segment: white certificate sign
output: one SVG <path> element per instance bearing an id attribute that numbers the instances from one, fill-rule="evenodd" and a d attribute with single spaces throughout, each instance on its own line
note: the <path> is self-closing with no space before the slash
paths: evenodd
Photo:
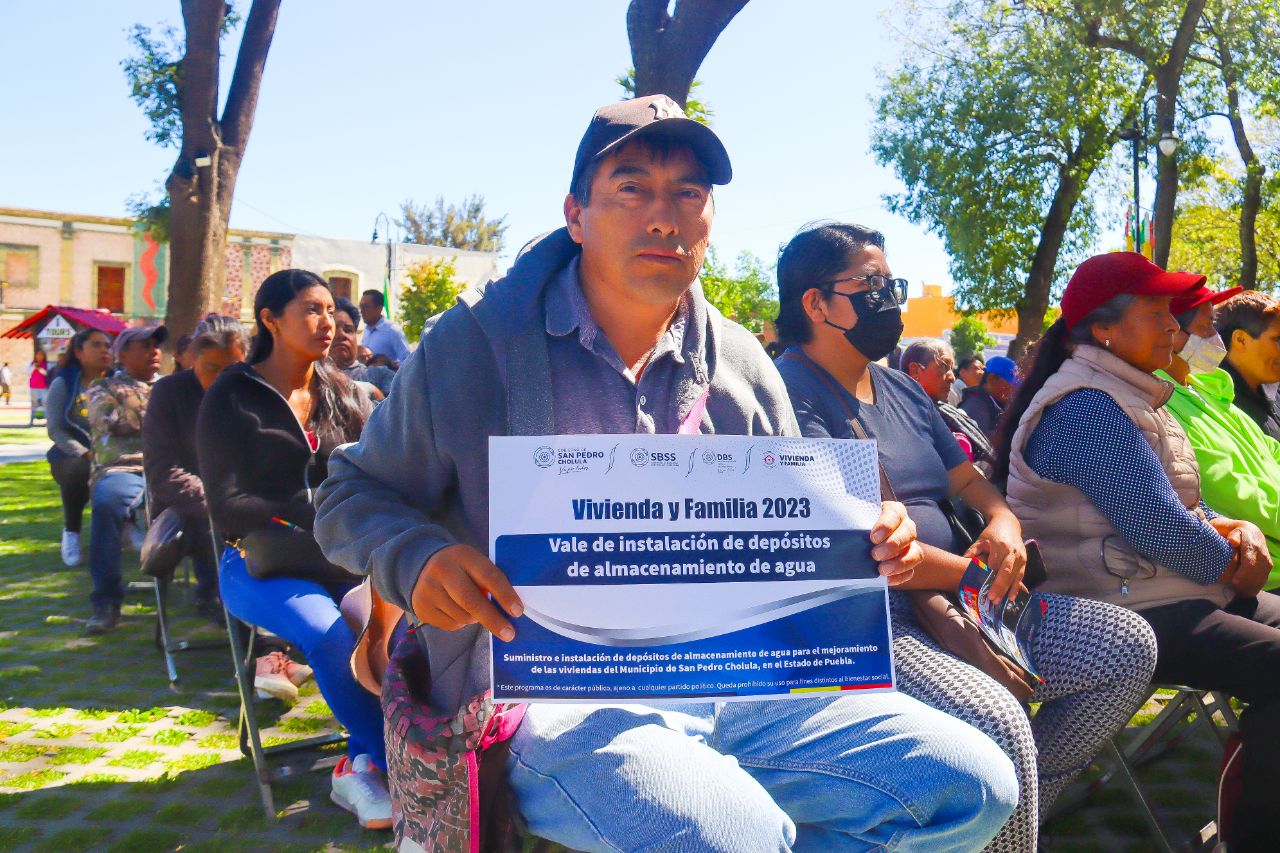
<path id="1" fill-rule="evenodd" d="M 494 699 L 512 701 L 652 702 L 761 699 L 811 696 L 820 691 L 877 691 L 894 689 L 886 583 L 878 574 L 867 534 L 881 511 L 875 442 L 726 436 L 594 435 L 490 438 L 490 557 L 507 575 L 526 606 L 513 643 L 491 640 Z"/>

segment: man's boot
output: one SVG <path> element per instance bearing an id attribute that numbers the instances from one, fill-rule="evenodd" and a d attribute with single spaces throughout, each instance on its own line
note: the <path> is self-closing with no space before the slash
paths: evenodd
<path id="1" fill-rule="evenodd" d="M 113 629 L 119 621 L 120 607 L 113 605 L 101 605 L 94 608 L 94 612 L 85 625 L 85 635 L 102 635 Z"/>

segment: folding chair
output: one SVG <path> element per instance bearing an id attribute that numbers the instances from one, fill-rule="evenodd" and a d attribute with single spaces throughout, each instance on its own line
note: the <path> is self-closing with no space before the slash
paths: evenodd
<path id="1" fill-rule="evenodd" d="M 257 722 L 254 684 L 255 650 L 257 632 L 255 626 L 241 620 L 227 610 L 224 602 L 223 608 L 231 648 L 240 704 L 238 727 L 240 751 L 246 756 L 252 758 L 264 811 L 269 822 L 277 817 L 270 783 L 306 772 L 332 768 L 340 760 L 340 756 L 325 756 L 301 768 L 285 764 L 272 767 L 268 761 L 269 757 L 308 750 L 327 744 L 344 742 L 347 738 L 346 733 L 332 733 L 268 747 L 263 746 Z M 211 522 L 210 526 L 215 556 L 221 554 L 221 544 Z"/>
<path id="2" fill-rule="evenodd" d="M 1179 685 L 1153 685 L 1144 704 L 1160 690 L 1172 690 L 1176 694 L 1131 743 L 1121 748 L 1118 736 L 1107 743 L 1100 754 L 1108 758 L 1113 766 L 1080 795 L 1055 806 L 1052 815 L 1057 816 L 1075 809 L 1117 777 L 1135 801 L 1159 849 L 1165 853 L 1174 853 L 1178 848 L 1171 843 L 1158 818 L 1152 805 L 1142 791 L 1135 774 L 1136 769 L 1175 748 L 1190 734 L 1190 730 L 1176 731 L 1194 713 L 1200 731 L 1206 731 L 1219 747 L 1225 747 L 1230 732 L 1238 732 L 1239 722 L 1226 694 L 1216 691 L 1202 691 Z M 1212 721 L 1215 714 L 1221 716 L 1225 724 L 1226 732 Z"/>
<path id="3" fill-rule="evenodd" d="M 189 640 L 172 640 L 169 625 L 168 596 L 175 575 L 166 576 L 130 582 L 129 589 L 149 589 L 153 591 L 156 603 L 156 621 L 153 643 L 164 657 L 167 678 L 172 688 L 180 681 L 175 656 L 177 652 L 218 648 L 221 642 L 208 641 L 195 643 Z M 149 490 L 145 489 L 139 499 L 130 509 L 129 522 L 144 535 L 151 524 Z M 190 587 L 190 562 L 195 558 L 187 555 L 182 561 L 185 583 Z"/>

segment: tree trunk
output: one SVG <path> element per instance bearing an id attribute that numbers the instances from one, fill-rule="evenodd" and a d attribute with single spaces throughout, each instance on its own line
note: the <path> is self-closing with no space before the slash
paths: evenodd
<path id="1" fill-rule="evenodd" d="M 180 103 L 183 130 L 181 150 L 166 183 L 170 199 L 170 267 L 166 321 L 173 339 L 192 330 L 202 315 L 220 309 L 225 281 L 225 248 L 234 189 L 253 119 L 266 59 L 278 15 L 280 0 L 254 0 L 247 18 L 222 119 L 218 115 L 220 40 L 227 8 L 223 0 L 182 0 L 186 47 L 181 66 Z M 210 165 L 197 165 L 197 159 L 209 157 Z"/>
<path id="2" fill-rule="evenodd" d="M 697 71 L 719 35 L 749 0 L 677 0 L 673 14 L 668 13 L 669 0 L 632 0 L 627 13 L 627 30 L 635 73 L 635 96 L 665 94 L 684 108 Z"/>
<path id="3" fill-rule="evenodd" d="M 1018 333 L 1009 348 L 1009 356 L 1015 360 L 1020 359 L 1030 345 L 1041 337 L 1057 261 L 1072 213 L 1081 196 L 1083 182 L 1077 173 L 1082 157 L 1082 148 L 1079 144 L 1060 172 L 1058 185 L 1041 229 L 1041 234 L 1028 274 L 1023 296 L 1015 305 L 1018 321 Z"/>
<path id="4" fill-rule="evenodd" d="M 1177 103 L 1183 71 L 1199 23 L 1204 12 L 1206 0 L 1188 0 L 1166 59 L 1155 70 L 1157 93 L 1157 128 L 1160 134 L 1173 131 L 1176 125 Z M 1175 215 L 1179 173 L 1177 153 L 1167 156 L 1160 152 L 1157 145 L 1157 183 L 1152 223 L 1154 242 L 1153 261 L 1163 268 L 1167 265 L 1170 252 L 1172 231 Z"/>
<path id="5" fill-rule="evenodd" d="M 1243 121 L 1239 95 L 1240 70 L 1235 62 L 1226 31 L 1230 26 L 1229 21 L 1212 22 L 1220 66 L 1227 97 L 1227 112 L 1234 140 L 1245 170 L 1244 181 L 1242 187 L 1241 212 L 1239 225 L 1241 261 L 1238 285 L 1251 290 L 1257 287 L 1258 256 L 1256 242 L 1256 222 L 1262 199 L 1262 190 L 1265 168 L 1254 152 Z"/>

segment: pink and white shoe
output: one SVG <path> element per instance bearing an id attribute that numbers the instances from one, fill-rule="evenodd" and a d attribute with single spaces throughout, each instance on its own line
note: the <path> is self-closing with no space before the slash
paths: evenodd
<path id="1" fill-rule="evenodd" d="M 275 652 L 256 658 L 254 685 L 259 698 L 273 697 L 289 703 L 296 703 L 299 698 L 298 689 L 288 676 L 285 662 L 286 658 L 282 653 Z"/>
<path id="2" fill-rule="evenodd" d="M 390 829 L 392 824 L 389 793 L 383 775 L 372 762 L 369 754 L 361 754 L 352 759 L 344 756 L 335 767 L 332 776 L 331 800 L 341 807 L 355 814 L 361 827 L 367 829 Z"/>

